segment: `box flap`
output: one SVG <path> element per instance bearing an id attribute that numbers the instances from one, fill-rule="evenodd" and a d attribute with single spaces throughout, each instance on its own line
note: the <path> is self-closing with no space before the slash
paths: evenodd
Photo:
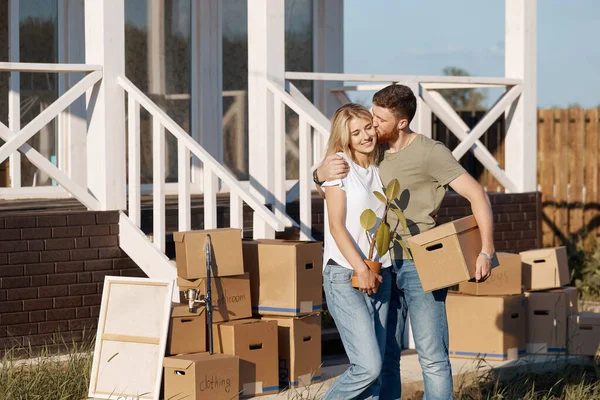
<path id="1" fill-rule="evenodd" d="M 194 280 L 189 280 L 182 278 L 178 277 L 177 280 L 177 286 L 178 286 L 180 290 L 184 290 L 181 288 L 200 288 L 204 286 L 203 284 L 205 279 L 206 278 L 201 278 Z"/>
<path id="2" fill-rule="evenodd" d="M 218 229 L 203 230 L 181 231 L 177 232 L 173 232 L 174 241 L 178 242 L 182 242 L 185 240 L 185 236 L 199 234 L 203 235 L 210 234 L 216 232 L 235 231 L 239 231 L 241 237 L 241 229 L 235 228 L 216 228 Z"/>
<path id="3" fill-rule="evenodd" d="M 253 319 L 249 318 L 247 319 L 233 320 L 225 322 L 219 323 L 219 325 L 224 326 L 230 326 L 245 325 L 257 323 L 266 322 L 259 319 Z"/>
<path id="4" fill-rule="evenodd" d="M 519 253 L 523 260 L 541 259 L 545 259 L 553 255 L 559 247 L 554 247 L 556 248 L 548 248 L 538 249 L 521 252 Z"/>
<path id="5" fill-rule="evenodd" d="M 448 236 L 469 230 L 478 226 L 475 219 L 472 215 L 455 220 L 435 227 L 427 231 L 408 238 L 407 241 L 416 245 L 422 246 L 428 243 L 442 239 Z"/>
<path id="6" fill-rule="evenodd" d="M 171 317 L 195 317 L 200 316 L 206 311 L 204 306 L 195 307 L 194 312 L 190 312 L 188 304 L 172 303 L 171 307 L 172 309 Z"/>
<path id="7" fill-rule="evenodd" d="M 174 368 L 178 369 L 187 370 L 194 362 L 193 360 L 178 358 L 182 356 L 179 356 L 175 357 L 165 357 L 163 360 L 163 367 L 168 368 Z"/>
<path id="8" fill-rule="evenodd" d="M 580 312 L 582 313 L 575 314 L 569 317 L 573 320 L 579 325 L 589 325 L 600 326 L 600 313 L 586 312 Z"/>

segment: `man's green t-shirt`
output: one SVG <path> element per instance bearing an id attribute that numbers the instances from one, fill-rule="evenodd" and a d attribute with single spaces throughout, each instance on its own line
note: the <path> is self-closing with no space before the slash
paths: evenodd
<path id="1" fill-rule="evenodd" d="M 434 227 L 435 223 L 433 217 L 438 211 L 447 189 L 448 184 L 461 175 L 466 172 L 453 156 L 451 152 L 441 142 L 435 141 L 420 134 L 415 134 L 418 136 L 404 149 L 396 153 L 385 152 L 384 157 L 379 166 L 379 173 L 383 184 L 386 185 L 394 178 L 400 182 L 400 196 L 395 203 L 402 209 L 407 221 L 407 227 L 408 233 L 405 233 L 396 216 L 393 212 L 389 212 L 387 219 L 391 229 L 394 230 L 404 238 L 424 232 Z M 404 259 L 408 258 L 399 244 L 395 243 L 392 253 L 392 259 Z"/>

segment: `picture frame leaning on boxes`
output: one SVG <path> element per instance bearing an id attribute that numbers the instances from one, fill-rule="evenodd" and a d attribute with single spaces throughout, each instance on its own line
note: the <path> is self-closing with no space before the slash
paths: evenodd
<path id="1" fill-rule="evenodd" d="M 407 219 L 409 234 L 400 236 L 406 238 L 426 231 L 436 226 L 434 217 L 449 186 L 457 193 L 468 200 L 480 231 L 482 247 L 476 261 L 475 281 L 483 281 L 491 275 L 491 261 L 495 254 L 493 239 L 493 221 L 490 201 L 483 187 L 465 171 L 443 144 L 412 131 L 409 126 L 416 112 L 417 100 L 411 89 L 404 85 L 389 85 L 376 93 L 373 98 L 373 123 L 383 155 L 378 167 L 382 183 L 386 184 L 393 179 L 398 179 L 403 189 L 397 202 Z M 447 288 L 424 292 L 413 260 L 409 260 L 402 248 L 395 245 L 392 249 L 392 286 L 387 325 L 387 341 L 382 375 L 381 396 L 398 400 L 401 396 L 399 360 L 407 312 L 411 314 L 411 325 L 423 372 L 425 397 L 438 398 L 451 398 L 453 391 L 451 370 L 448 355 L 448 331 L 445 307 Z M 348 162 L 335 154 L 327 156 L 315 170 L 313 176 L 317 189 L 325 199 L 320 183 L 344 178 L 349 170 Z M 391 227 L 398 231 L 393 212 L 387 217 Z"/>

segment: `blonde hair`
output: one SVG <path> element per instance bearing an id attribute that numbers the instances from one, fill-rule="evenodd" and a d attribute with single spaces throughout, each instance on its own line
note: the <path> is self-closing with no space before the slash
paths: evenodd
<path id="1" fill-rule="evenodd" d="M 331 130 L 327 146 L 326 156 L 328 156 L 342 151 L 349 159 L 354 160 L 350 143 L 350 129 L 349 124 L 352 119 L 364 119 L 372 121 L 372 115 L 365 107 L 359 104 L 349 103 L 339 108 L 335 113 L 332 119 Z M 379 161 L 380 146 L 378 144 L 369 156 L 369 165 L 377 164 Z"/>

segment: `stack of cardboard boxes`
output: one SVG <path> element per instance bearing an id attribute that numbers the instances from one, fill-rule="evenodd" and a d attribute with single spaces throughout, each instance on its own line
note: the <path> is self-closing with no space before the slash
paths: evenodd
<path id="1" fill-rule="evenodd" d="M 232 320 L 241 320 L 251 317 L 250 283 L 248 275 L 244 274 L 241 245 L 241 231 L 237 229 L 218 229 L 203 231 L 181 232 L 174 233 L 177 268 L 177 285 L 180 291 L 180 303 L 173 303 L 166 353 L 164 361 L 164 398 L 216 399 L 236 399 L 241 388 L 245 383 L 240 371 L 247 361 L 239 354 L 229 351 L 221 351 L 222 343 L 215 338 L 215 354 L 206 353 L 208 348 L 207 339 L 206 309 L 202 306 L 190 305 L 183 293 L 188 289 L 192 289 L 199 293 L 198 300 L 206 294 L 206 281 L 207 277 L 205 243 L 207 234 L 211 235 L 212 249 L 211 276 L 213 323 L 222 323 Z"/>
<path id="2" fill-rule="evenodd" d="M 179 232 L 174 234 L 178 277 L 177 282 L 181 294 L 180 303 L 173 305 L 167 348 L 167 356 L 164 360 L 165 372 L 165 398 L 184 395 L 191 399 L 227 399 L 277 393 L 280 387 L 305 385 L 320 379 L 321 333 L 320 327 L 322 254 L 322 244 L 315 242 L 294 242 L 278 240 L 242 241 L 240 229 L 216 229 L 203 231 Z M 193 307 L 193 312 L 183 292 L 191 288 L 203 298 L 206 293 L 206 265 L 205 242 L 207 234 L 211 235 L 212 248 L 211 275 L 214 355 L 208 354 L 206 316 L 205 307 Z"/>
<path id="3" fill-rule="evenodd" d="M 527 352 L 531 354 L 566 354 L 596 356 L 600 354 L 600 313 L 578 313 L 578 294 L 576 288 L 566 286 L 570 280 L 567 252 L 565 247 L 556 247 L 533 250 L 520 253 L 523 271 L 523 282 L 527 304 L 528 313 Z"/>
<path id="4" fill-rule="evenodd" d="M 245 270 L 251 275 L 252 311 L 261 316 L 262 320 L 276 323 L 278 327 L 279 349 L 279 387 L 305 386 L 321 379 L 320 367 L 321 363 L 321 320 L 319 312 L 322 308 L 322 244 L 318 242 L 309 242 L 274 240 L 243 241 Z"/>
<path id="5" fill-rule="evenodd" d="M 458 285 L 457 293 L 449 292 L 446 305 L 447 309 L 450 341 L 449 350 L 451 356 L 466 358 L 479 357 L 498 360 L 515 359 L 525 353 L 526 319 L 526 307 L 521 285 L 521 260 L 519 255 L 504 253 L 498 253 L 499 266 L 493 269 L 491 277 L 483 283 L 465 282 Z"/>
<path id="6" fill-rule="evenodd" d="M 570 281 L 566 248 L 562 247 L 533 250 L 516 254 L 498 253 L 499 266 L 493 269 L 491 277 L 481 283 L 474 282 L 476 260 L 481 248 L 480 234 L 474 218 L 470 216 L 456 220 L 410 238 L 409 243 L 424 291 L 429 291 L 445 287 L 451 287 L 446 304 L 450 339 L 449 352 L 451 356 L 471 358 L 479 357 L 499 360 L 514 359 L 524 354 L 568 354 L 596 355 L 600 341 L 600 314 L 588 313 L 577 313 L 577 288 L 564 286 Z"/>

